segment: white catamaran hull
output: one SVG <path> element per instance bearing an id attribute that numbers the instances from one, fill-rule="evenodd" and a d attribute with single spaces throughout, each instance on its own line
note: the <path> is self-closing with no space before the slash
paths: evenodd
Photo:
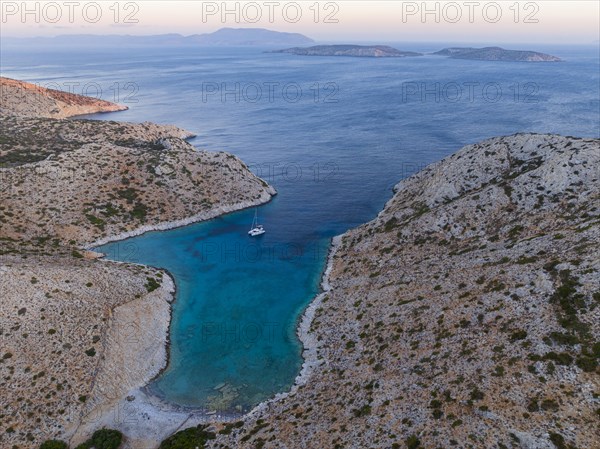
<path id="1" fill-rule="evenodd" d="M 266 231 L 264 229 L 260 228 L 256 228 L 251 230 L 247 233 L 251 236 L 258 236 L 264 234 L 265 234 Z"/>
<path id="2" fill-rule="evenodd" d="M 266 230 L 264 229 L 262 225 L 258 224 L 257 208 L 256 210 L 255 208 L 255 213 L 254 218 L 251 229 L 248 233 L 249 236 L 254 237 L 264 234 L 265 234 Z"/>

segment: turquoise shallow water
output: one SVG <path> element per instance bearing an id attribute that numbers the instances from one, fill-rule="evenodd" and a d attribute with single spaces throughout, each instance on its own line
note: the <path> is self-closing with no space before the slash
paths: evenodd
<path id="1" fill-rule="evenodd" d="M 598 47 L 512 45 L 507 47 L 533 49 L 561 56 L 566 62 L 555 64 L 504 63 L 454 60 L 432 56 L 405 59 L 309 58 L 264 53 L 257 48 L 117 49 L 34 50 L 2 48 L 2 75 L 57 87 L 96 85 L 104 90 L 101 99 L 122 101 L 130 110 L 91 118 L 176 124 L 199 134 L 191 143 L 209 151 L 227 150 L 239 156 L 258 174 L 276 187 L 280 195 L 258 211 L 269 232 L 257 241 L 246 236 L 254 210 L 232 214 L 209 222 L 161 233 L 153 233 L 101 248 L 110 258 L 164 267 L 174 275 L 178 289 L 171 330 L 171 358 L 169 368 L 148 388 L 176 404 L 226 409 L 246 408 L 290 387 L 301 365 L 300 345 L 294 333 L 298 316 L 316 292 L 330 237 L 372 219 L 391 196 L 391 187 L 402 178 L 466 145 L 489 137 L 529 131 L 600 137 L 600 71 Z M 203 85 L 233 91 L 267 83 L 279 85 L 272 100 L 266 92 L 259 101 L 249 101 L 254 94 L 202 97 Z M 396 48 L 427 52 L 453 45 L 449 44 L 395 44 Z M 303 94 L 293 103 L 282 98 L 282 85 L 300 86 Z M 336 86 L 334 102 L 324 101 L 331 95 L 330 82 Z M 463 91 L 457 98 L 456 85 Z"/>
<path id="2" fill-rule="evenodd" d="M 276 201 L 259 208 L 261 218 L 272 231 L 258 238 L 250 238 L 247 234 L 255 210 L 240 211 L 211 221 L 166 232 L 154 232 L 122 242 L 117 242 L 98 248 L 112 258 L 166 268 L 175 278 L 178 294 L 173 309 L 170 364 L 164 373 L 148 387 L 150 391 L 167 400 L 182 405 L 229 411 L 245 410 L 273 394 L 288 389 L 301 367 L 301 347 L 295 334 L 296 324 L 292 317 L 298 316 L 308 299 L 316 294 L 329 240 L 325 237 L 315 240 L 281 240 L 282 233 L 276 232 L 277 220 L 269 213 L 276 205 Z"/>

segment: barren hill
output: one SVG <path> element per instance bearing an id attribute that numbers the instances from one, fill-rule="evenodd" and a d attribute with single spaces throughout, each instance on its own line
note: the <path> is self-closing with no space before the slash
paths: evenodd
<path id="1" fill-rule="evenodd" d="M 4 77 L 0 77 L 0 114 L 7 114 L 34 117 L 40 117 L 63 118 L 78 115 L 126 110 L 127 107 L 99 99 L 74 94 L 58 90 L 49 89 L 33 84 Z"/>
<path id="2" fill-rule="evenodd" d="M 531 449 L 598 448 L 600 325 L 600 141 L 549 135 L 525 134 L 491 139 L 466 148 L 396 185 L 395 194 L 376 219 L 341 236 L 332 255 L 327 290 L 312 307 L 317 308 L 308 333 L 303 335 L 307 369 L 297 390 L 258 409 L 239 425 L 227 426 L 206 447 L 277 448 L 526 448 Z"/>

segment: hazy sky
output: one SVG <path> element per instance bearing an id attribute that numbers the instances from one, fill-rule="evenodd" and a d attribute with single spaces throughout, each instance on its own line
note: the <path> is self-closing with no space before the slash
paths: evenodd
<path id="1" fill-rule="evenodd" d="M 1 20 L 1 35 L 6 36 L 48 36 L 73 33 L 108 34 L 156 34 L 169 33 L 192 34 L 210 32 L 223 27 L 263 27 L 280 31 L 299 32 L 321 41 L 410 41 L 592 43 L 600 40 L 600 1 L 560 1 L 554 0 L 534 1 L 398 1 L 284 1 L 160 1 L 154 0 L 128 1 L 102 0 L 94 2 L 82 0 L 48 1 L 14 1 L 0 0 Z"/>

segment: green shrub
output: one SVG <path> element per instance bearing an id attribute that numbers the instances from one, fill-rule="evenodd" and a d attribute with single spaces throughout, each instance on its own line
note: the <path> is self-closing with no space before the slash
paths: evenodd
<path id="1" fill-rule="evenodd" d="M 118 449 L 121 445 L 123 437 L 122 433 L 116 430 L 108 429 L 102 429 L 95 432 L 92 437 L 88 442 L 89 446 L 95 449 Z"/>
<path id="2" fill-rule="evenodd" d="M 421 444 L 419 438 L 414 435 L 412 435 L 406 439 L 406 445 L 407 449 L 418 449 L 422 446 L 419 445 Z"/>
<path id="3" fill-rule="evenodd" d="M 104 230 L 105 225 L 105 221 L 91 214 L 86 214 L 86 218 L 90 221 L 91 224 L 99 228 L 100 230 Z"/>
<path id="4" fill-rule="evenodd" d="M 371 408 L 368 404 L 364 404 L 361 408 L 352 410 L 355 417 L 362 417 L 366 416 L 370 414 L 372 409 Z"/>
<path id="5" fill-rule="evenodd" d="M 477 400 L 483 400 L 484 396 L 484 393 L 477 388 L 475 388 L 471 391 L 470 395 L 470 399 L 474 401 Z"/>
<path id="6" fill-rule="evenodd" d="M 597 362 L 593 357 L 581 356 L 576 361 L 576 365 L 581 369 L 586 372 L 594 372 L 596 369 L 598 363 Z"/>
<path id="7" fill-rule="evenodd" d="M 538 412 L 539 410 L 539 405 L 537 400 L 536 399 L 532 399 L 527 406 L 527 410 L 530 412 Z"/>
<path id="8" fill-rule="evenodd" d="M 215 439 L 215 433 L 206 431 L 207 425 L 198 425 L 200 426 L 187 429 L 176 433 L 161 443 L 158 449 L 199 449 L 204 448 L 207 441 L 210 440 Z"/>
<path id="9" fill-rule="evenodd" d="M 550 399 L 546 399 L 541 403 L 540 408 L 545 411 L 550 411 L 555 412 L 559 410 L 559 406 L 557 402 L 554 400 Z"/>
<path id="10" fill-rule="evenodd" d="M 567 449 L 564 438 L 559 434 L 555 433 L 550 433 L 550 439 L 551 441 L 557 449 Z"/>
<path id="11" fill-rule="evenodd" d="M 397 225 L 398 221 L 396 217 L 393 217 L 387 221 L 384 226 L 384 230 L 385 232 L 389 232 L 393 230 Z"/>
<path id="12" fill-rule="evenodd" d="M 145 285 L 146 288 L 148 293 L 150 293 L 154 291 L 160 287 L 161 285 L 157 280 L 151 277 L 147 277 L 147 282 Z"/>
<path id="13" fill-rule="evenodd" d="M 513 342 L 525 339 L 527 336 L 527 332 L 524 330 L 518 330 L 514 332 L 513 332 L 510 338 L 510 341 Z"/>
<path id="14" fill-rule="evenodd" d="M 550 338 L 556 343 L 562 345 L 574 345 L 579 343 L 581 341 L 577 335 L 557 332 L 550 333 Z"/>
<path id="15" fill-rule="evenodd" d="M 557 353 L 553 351 L 551 351 L 543 356 L 542 360 L 551 360 L 556 362 L 561 365 L 570 365 L 573 361 L 573 357 L 569 354 L 565 352 Z"/>

